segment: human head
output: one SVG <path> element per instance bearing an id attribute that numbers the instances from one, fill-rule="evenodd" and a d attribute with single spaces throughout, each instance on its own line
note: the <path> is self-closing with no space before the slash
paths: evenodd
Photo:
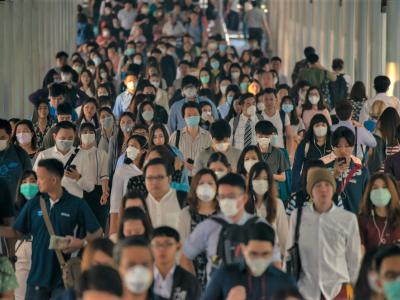
<path id="1" fill-rule="evenodd" d="M 382 75 L 378 76 L 376 76 L 374 80 L 374 88 L 377 94 L 378 93 L 386 93 L 391 83 L 389 77 Z"/>
<path id="2" fill-rule="evenodd" d="M 57 122 L 53 136 L 58 151 L 59 151 L 67 153 L 70 150 L 73 145 L 73 140 L 74 142 L 76 128 L 74 124 L 68 121 L 63 121 L 58 123 Z"/>
<path id="3" fill-rule="evenodd" d="M 325 116 L 321 114 L 317 114 L 312 117 L 310 124 L 305 136 L 305 141 L 310 142 L 314 141 L 314 139 L 319 138 L 325 138 L 327 142 L 328 141 L 329 141 L 331 134 L 330 126 Z"/>
<path id="4" fill-rule="evenodd" d="M 210 125 L 210 134 L 212 138 L 214 146 L 217 144 L 225 144 L 226 147 L 221 147 L 225 149 L 223 149 L 217 150 L 219 151 L 224 150 L 222 151 L 226 151 L 229 146 L 229 139 L 231 135 L 231 128 L 228 122 L 222 119 L 219 119 Z"/>
<path id="5" fill-rule="evenodd" d="M 254 145 L 247 145 L 242 151 L 237 164 L 237 173 L 246 176 L 250 171 L 251 167 L 255 164 L 260 161 L 262 161 L 262 156 L 260 151 L 258 147 Z"/>
<path id="6" fill-rule="evenodd" d="M 135 206 L 137 207 L 128 207 L 124 209 L 122 215 L 118 232 L 118 239 L 121 239 L 132 236 L 140 236 L 149 239 L 151 234 L 152 228 L 150 223 L 149 225 L 149 220 L 148 216 L 143 208 Z"/>
<path id="7" fill-rule="evenodd" d="M 336 182 L 330 170 L 323 168 L 314 168 L 308 172 L 307 183 L 307 191 L 309 195 L 310 195 L 317 210 L 318 211 L 325 211 L 332 206 L 334 192 L 336 189 Z"/>
<path id="8" fill-rule="evenodd" d="M 199 85 L 199 82 L 197 78 L 191 75 L 186 75 L 182 80 L 182 93 L 188 100 L 193 101 L 197 98 L 197 94 Z"/>
<path id="9" fill-rule="evenodd" d="M 399 299 L 400 272 L 400 246 L 395 244 L 396 245 L 391 245 L 381 249 L 376 255 L 375 261 L 376 263 L 376 268 L 378 275 L 377 286 L 382 290 L 382 294 L 386 297 L 387 300 L 394 300 Z"/>
<path id="10" fill-rule="evenodd" d="M 325 109 L 325 106 L 323 97 L 320 95 L 322 95 L 318 87 L 312 86 L 307 91 L 305 101 L 303 105 L 303 109 L 306 110 L 310 109 L 314 106 L 312 105 L 316 105 L 318 110 L 322 110 Z"/>
<path id="11" fill-rule="evenodd" d="M 354 149 L 355 143 L 355 135 L 353 131 L 347 127 L 343 126 L 342 126 L 340 127 L 339 127 L 333 132 L 331 142 L 333 149 L 334 154 L 339 158 L 343 157 L 346 158 L 346 161 L 349 162 Z"/>
<path id="12" fill-rule="evenodd" d="M 199 104 L 196 102 L 189 101 L 185 103 L 184 103 L 181 110 L 182 116 L 185 120 L 187 126 L 191 128 L 197 128 L 199 124 L 200 121 L 201 111 Z"/>
<path id="13" fill-rule="evenodd" d="M 229 173 L 218 180 L 218 197 L 219 205 L 223 214 L 227 217 L 234 221 L 238 219 L 242 214 L 244 210 L 245 205 L 248 199 L 246 192 L 246 185 L 245 181 L 241 175 L 234 173 Z"/>
<path id="14" fill-rule="evenodd" d="M 81 270 L 84 271 L 89 269 L 97 265 L 103 265 L 114 266 L 114 261 L 112 257 L 114 244 L 110 239 L 106 238 L 99 238 L 89 242 L 87 246 L 84 249 L 81 264 Z"/>
<path id="15" fill-rule="evenodd" d="M 351 120 L 353 108 L 351 102 L 348 100 L 342 100 L 344 101 L 340 101 L 335 107 L 336 114 L 339 120 L 342 121 L 347 121 Z"/>
<path id="16" fill-rule="evenodd" d="M 70 103 L 66 102 L 62 102 L 64 103 L 60 103 L 57 108 L 57 121 L 60 122 L 67 121 L 72 122 L 72 113 L 73 109 Z"/>
<path id="17" fill-rule="evenodd" d="M 271 68 L 276 71 L 279 72 L 281 67 L 282 59 L 280 58 L 281 57 L 275 56 L 271 58 Z"/>
<path id="18" fill-rule="evenodd" d="M 349 98 L 357 102 L 362 102 L 366 100 L 367 99 L 366 90 L 364 83 L 361 81 L 357 81 L 353 84 L 352 89 L 351 89 Z"/>
<path id="19" fill-rule="evenodd" d="M 38 118 L 43 119 L 47 119 L 48 121 L 50 120 L 49 101 L 46 99 L 41 99 L 36 103 L 35 107 L 38 114 Z"/>
<path id="20" fill-rule="evenodd" d="M 66 65 L 68 60 L 68 54 L 64 51 L 59 51 L 61 52 L 57 52 L 56 57 L 55 55 L 56 63 L 57 67 L 60 68 Z"/>
<path id="21" fill-rule="evenodd" d="M 217 184 L 217 177 L 213 171 L 209 169 L 200 169 L 192 178 L 190 189 L 188 194 L 187 201 L 192 211 L 198 211 L 200 203 L 204 203 L 212 201 L 217 204 L 216 196 Z"/>
<path id="22" fill-rule="evenodd" d="M 31 170 L 27 170 L 23 172 L 20 182 L 19 187 L 19 197 L 16 203 L 18 207 L 21 203 L 21 207 L 26 201 L 33 199 L 36 196 L 39 191 L 37 181 L 37 177 L 36 172 L 35 172 Z"/>
<path id="23" fill-rule="evenodd" d="M 0 152 L 4 150 L 8 147 L 12 132 L 12 130 L 11 125 L 9 121 L 4 119 L 0 119 Z"/>
<path id="24" fill-rule="evenodd" d="M 319 60 L 319 56 L 315 53 L 313 53 L 307 56 L 307 61 L 312 65 L 316 64 Z"/>
<path id="25" fill-rule="evenodd" d="M 170 189 L 171 177 L 172 173 L 171 166 L 167 165 L 162 158 L 156 158 L 151 160 L 145 165 L 143 175 L 144 173 L 146 189 L 148 190 L 149 194 L 156 198 L 161 199 Z"/>
<path id="26" fill-rule="evenodd" d="M 325 164 L 319 159 L 315 159 L 313 160 L 309 160 L 305 162 L 301 173 L 301 181 L 300 179 L 301 185 L 301 190 L 305 192 L 307 191 L 307 180 L 309 171 L 314 168 L 325 168 Z"/>
<path id="27" fill-rule="evenodd" d="M 242 107 L 242 114 L 247 117 L 251 117 L 255 114 L 256 110 L 256 100 L 253 94 L 249 93 L 245 93 L 240 96 L 239 101 Z"/>
<path id="28" fill-rule="evenodd" d="M 64 168 L 63 163 L 56 159 L 43 159 L 38 162 L 37 174 L 38 180 L 39 191 L 42 193 L 49 193 L 53 191 L 61 189 L 61 181 L 63 177 L 64 173 Z"/>
<path id="29" fill-rule="evenodd" d="M 380 131 L 381 135 L 381 138 L 385 141 L 387 146 L 395 146 L 399 143 L 397 143 L 397 138 L 396 134 L 397 132 L 397 128 L 400 124 L 400 117 L 397 111 L 394 107 L 387 107 L 383 112 L 379 118 L 377 122 L 377 127 Z"/>
<path id="30" fill-rule="evenodd" d="M 159 145 L 166 145 L 169 141 L 169 135 L 164 125 L 162 124 L 156 124 L 151 127 L 149 137 L 149 142 L 150 146 Z"/>
<path id="31" fill-rule="evenodd" d="M 165 266 L 163 267 L 173 266 L 175 263 L 177 254 L 181 247 L 180 240 L 180 236 L 177 230 L 171 227 L 167 226 L 162 226 L 154 229 L 151 239 L 151 246 L 156 266 L 158 267 Z"/>
<path id="32" fill-rule="evenodd" d="M 37 139 L 33 125 L 31 121 L 25 119 L 18 122 L 15 127 L 14 132 L 13 138 L 13 142 L 21 146 L 25 146 L 30 145 L 33 150 L 37 150 Z"/>
<path id="33" fill-rule="evenodd" d="M 305 48 L 304 51 L 304 55 L 306 58 L 310 55 L 316 52 L 314 48 L 310 46 L 309 46 Z"/>
<path id="34" fill-rule="evenodd" d="M 342 71 L 344 67 L 344 63 L 343 59 L 339 58 L 335 58 L 334 60 L 333 58 L 332 65 L 332 69 L 337 72 L 338 72 Z"/>
<path id="35" fill-rule="evenodd" d="M 49 88 L 49 92 L 50 106 L 51 106 L 55 109 L 57 109 L 58 105 L 64 100 L 65 89 L 64 85 L 63 85 L 59 83 L 52 83 Z"/>
<path id="36" fill-rule="evenodd" d="M 129 93 L 131 93 L 131 94 L 135 92 L 138 82 L 139 79 L 138 72 L 137 72 L 133 70 L 129 70 L 126 75 L 125 80 L 124 78 L 124 83 Z"/>
<path id="37" fill-rule="evenodd" d="M 222 178 L 224 176 L 231 171 L 231 167 L 229 162 L 225 154 L 221 152 L 215 152 L 210 155 L 210 156 L 207 163 L 207 168 L 208 168 L 213 171 L 218 179 Z"/>
<path id="38" fill-rule="evenodd" d="M 266 109 L 276 111 L 277 108 L 278 110 L 278 104 L 276 94 L 276 90 L 272 88 L 267 88 L 262 91 L 263 96 L 263 102 L 265 106 Z"/>
<path id="39" fill-rule="evenodd" d="M 267 151 L 268 150 L 270 146 L 271 140 L 277 134 L 277 130 L 274 125 L 269 121 L 263 120 L 256 122 L 255 129 L 257 143 L 263 153 Z"/>

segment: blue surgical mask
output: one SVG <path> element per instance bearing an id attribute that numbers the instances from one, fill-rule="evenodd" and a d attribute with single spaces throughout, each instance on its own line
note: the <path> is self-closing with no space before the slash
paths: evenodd
<path id="1" fill-rule="evenodd" d="M 285 113 L 289 113 L 293 111 L 294 107 L 293 104 L 288 104 L 286 103 L 282 105 L 282 109 Z"/>
<path id="2" fill-rule="evenodd" d="M 278 142 L 279 140 L 278 135 L 274 134 L 275 135 L 271 135 L 270 142 L 271 146 L 276 147 L 278 146 Z"/>
<path id="3" fill-rule="evenodd" d="M 248 84 L 247 82 L 241 82 L 240 84 L 240 88 L 242 92 L 247 92 Z"/>
<path id="4" fill-rule="evenodd" d="M 212 69 L 218 69 L 220 66 L 219 62 L 217 61 L 212 61 L 211 64 Z"/>
<path id="5" fill-rule="evenodd" d="M 394 280 L 389 282 L 385 282 L 383 285 L 384 294 L 387 300 L 399 300 L 400 298 L 400 276 L 396 279 Z"/>
<path id="6" fill-rule="evenodd" d="M 20 187 L 20 192 L 27 200 L 31 200 L 32 199 L 36 196 L 39 191 L 38 184 L 36 183 L 22 183 Z"/>
<path id="7" fill-rule="evenodd" d="M 219 51 L 222 52 L 226 52 L 227 46 L 224 44 L 220 44 L 219 47 Z"/>
<path id="8" fill-rule="evenodd" d="M 131 56 L 135 54 L 135 49 L 133 48 L 127 48 L 125 51 L 125 55 L 127 56 Z"/>
<path id="9" fill-rule="evenodd" d="M 191 128 L 197 127 L 200 121 L 200 116 L 193 116 L 185 118 L 185 121 L 188 127 L 193 127 Z"/>
<path id="10" fill-rule="evenodd" d="M 232 95 L 228 95 L 227 98 L 227 102 L 230 106 L 233 100 L 233 96 Z"/>

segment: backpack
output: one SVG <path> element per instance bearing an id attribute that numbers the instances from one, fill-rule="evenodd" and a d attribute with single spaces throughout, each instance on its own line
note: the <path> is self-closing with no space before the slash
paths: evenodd
<path id="1" fill-rule="evenodd" d="M 235 135 L 240 119 L 240 114 L 235 117 L 234 116 L 232 127 L 232 146 L 234 146 L 235 142 Z M 256 114 L 257 118 L 259 121 L 263 120 L 263 116 L 260 114 Z"/>
<path id="2" fill-rule="evenodd" d="M 337 77 L 336 81 L 330 82 L 329 83 L 329 87 L 331 103 L 332 107 L 334 107 L 339 103 L 342 101 L 347 99 L 348 93 L 348 88 L 347 83 L 344 77 L 344 74 L 339 74 Z"/>
<path id="3" fill-rule="evenodd" d="M 291 166 L 289 169 L 285 170 L 285 174 L 286 180 L 282 182 L 277 182 L 278 186 L 279 197 L 283 202 L 286 206 L 288 201 L 290 197 L 292 184 L 292 173 Z M 290 167 L 290 162 L 289 155 L 287 150 L 283 148 L 279 148 L 280 152 L 284 155 L 283 156 L 288 163 Z"/>
<path id="4" fill-rule="evenodd" d="M 213 265 L 218 269 L 221 265 L 225 265 L 240 262 L 242 258 L 240 248 L 240 244 L 245 242 L 246 234 L 246 230 L 249 225 L 256 223 L 260 219 L 256 216 L 251 217 L 244 225 L 233 224 L 229 223 L 217 215 L 209 218 L 222 226 L 217 245 L 216 260 L 213 261 Z"/>

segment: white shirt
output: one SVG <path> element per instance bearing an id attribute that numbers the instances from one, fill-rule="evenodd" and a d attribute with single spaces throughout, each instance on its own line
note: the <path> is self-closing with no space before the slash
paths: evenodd
<path id="1" fill-rule="evenodd" d="M 150 217 L 154 228 L 161 226 L 169 226 L 174 228 L 178 230 L 178 221 L 181 208 L 177 198 L 176 192 L 174 189 L 170 189 L 159 202 L 149 193 L 146 199 L 146 202 Z"/>
<path id="2" fill-rule="evenodd" d="M 247 121 L 249 118 L 241 114 L 239 119 L 238 126 L 237 126 L 234 138 L 234 144 L 231 144 L 236 148 L 237 148 L 241 150 L 244 148 L 244 141 L 245 129 Z M 258 120 L 257 116 L 252 116 L 251 119 L 252 134 L 251 145 L 255 145 L 256 144 L 255 125 L 258 121 Z M 233 124 L 234 118 L 232 118 L 229 123 L 231 127 L 232 132 L 232 136 L 234 131 Z M 230 138 L 233 139 L 233 137 Z"/>
<path id="3" fill-rule="evenodd" d="M 82 158 L 85 163 L 86 168 L 84 169 L 87 180 L 91 183 L 95 185 L 101 185 L 101 180 L 109 178 L 108 173 L 108 154 L 103 150 L 99 149 L 95 147 L 88 149 L 82 149 L 80 150 Z"/>
<path id="4" fill-rule="evenodd" d="M 327 213 L 320 214 L 315 211 L 312 204 L 303 208 L 299 236 L 299 243 L 300 255 L 302 266 L 300 278 L 298 284 L 300 292 L 306 299 L 320 299 L 321 292 L 327 300 L 335 298 L 340 291 L 343 283 L 355 283 L 357 279 L 361 256 L 361 245 L 358 225 L 356 215 L 334 205 Z M 291 216 L 288 240 L 286 249 L 292 248 L 297 213 L 297 209 Z"/>
<path id="5" fill-rule="evenodd" d="M 83 197 L 83 191 L 90 192 L 94 189 L 94 182 L 90 180 L 90 176 L 88 176 L 89 165 L 87 159 L 88 156 L 81 149 L 79 151 L 73 160 L 70 165 L 75 165 L 78 172 L 82 177 L 78 180 L 77 180 L 63 176 L 61 183 L 64 188 L 70 193 L 75 196 L 81 198 Z M 34 165 L 33 169 L 36 173 L 37 169 L 39 160 L 46 159 L 55 158 L 62 162 L 64 166 L 68 161 L 70 157 L 75 151 L 76 147 L 72 147 L 70 151 L 64 155 L 60 152 L 58 150 L 56 146 L 54 146 L 39 153 Z"/>
<path id="6" fill-rule="evenodd" d="M 173 286 L 173 277 L 176 266 L 174 265 L 168 273 L 164 280 L 164 278 L 163 277 L 156 266 L 154 266 L 154 286 L 153 291 L 155 294 L 160 296 L 168 300 L 171 296 L 171 294 Z"/>
<path id="7" fill-rule="evenodd" d="M 142 171 L 133 164 L 126 164 L 124 163 L 120 166 L 116 168 L 113 178 L 110 201 L 110 213 L 119 213 L 122 203 L 122 199 L 127 190 L 127 186 L 129 179 L 135 176 L 141 175 Z"/>
<path id="8" fill-rule="evenodd" d="M 388 107 L 394 107 L 400 115 L 400 100 L 393 96 L 389 96 L 384 93 L 378 93 L 373 97 L 367 100 L 364 104 L 360 112 L 359 120 L 362 125 L 366 120 L 370 119 L 370 114 L 372 107 L 373 103 L 378 100 L 379 100 L 383 101 L 386 105 Z"/>
<path id="9" fill-rule="evenodd" d="M 276 147 L 283 148 L 284 148 L 283 131 L 283 126 L 279 111 L 278 109 L 275 114 L 272 116 L 271 117 L 266 114 L 264 110 L 262 113 L 262 117 L 263 115 L 264 120 L 270 121 L 274 126 L 277 130 L 278 134 L 278 143 Z M 290 124 L 290 120 L 288 114 L 285 113 L 285 118 L 284 123 L 285 121 L 285 126 L 289 126 Z"/>

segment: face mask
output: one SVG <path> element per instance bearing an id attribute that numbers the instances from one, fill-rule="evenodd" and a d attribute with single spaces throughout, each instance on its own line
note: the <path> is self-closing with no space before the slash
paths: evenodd
<path id="1" fill-rule="evenodd" d="M 134 55 L 135 53 L 135 49 L 133 48 L 127 48 L 125 51 L 125 55 L 130 56 Z"/>
<path id="2" fill-rule="evenodd" d="M 56 145 L 59 150 L 64 151 L 69 151 L 73 145 L 73 141 L 71 140 L 56 140 Z"/>
<path id="3" fill-rule="evenodd" d="M 246 263 L 248 267 L 251 271 L 254 276 L 257 277 L 261 276 L 266 270 L 269 266 L 271 264 L 272 260 L 271 258 L 260 258 L 250 259 L 246 258 Z"/>
<path id="4" fill-rule="evenodd" d="M 154 115 L 154 111 L 152 110 L 148 111 L 143 111 L 142 116 L 145 121 L 149 121 L 153 120 Z"/>
<path id="5" fill-rule="evenodd" d="M 274 84 L 275 86 L 278 82 L 278 79 L 276 78 L 273 79 Z"/>
<path id="6" fill-rule="evenodd" d="M 186 98 L 193 98 L 197 96 L 197 92 L 196 88 L 188 88 L 184 90 L 184 95 L 185 93 Z"/>
<path id="7" fill-rule="evenodd" d="M 120 127 L 121 127 L 121 131 L 124 133 L 128 133 L 132 130 L 133 126 L 132 124 L 121 124 Z"/>
<path id="8" fill-rule="evenodd" d="M 237 200 L 234 198 L 232 199 L 228 198 L 224 198 L 226 199 L 221 199 L 219 202 L 220 208 L 223 215 L 229 218 L 235 216 L 238 212 L 237 204 Z"/>
<path id="9" fill-rule="evenodd" d="M 216 150 L 216 151 L 220 152 L 224 152 L 228 149 L 229 145 L 229 143 L 222 142 L 224 143 L 218 143 L 214 145 L 216 146 L 214 146 Z"/>
<path id="10" fill-rule="evenodd" d="M 72 68 L 78 73 L 79 74 L 80 74 L 83 68 L 80 66 L 76 66 Z"/>
<path id="11" fill-rule="evenodd" d="M 257 143 L 258 143 L 260 147 L 265 148 L 267 148 L 269 146 L 271 139 L 269 138 L 257 138 Z"/>
<path id="12" fill-rule="evenodd" d="M 101 59 L 98 57 L 96 57 L 92 59 L 94 63 L 96 66 L 100 64 L 101 63 Z"/>
<path id="13" fill-rule="evenodd" d="M 200 184 L 202 185 L 198 185 L 196 189 L 196 194 L 199 199 L 204 202 L 209 202 L 213 200 L 215 196 L 216 192 L 209 184 Z"/>
<path id="14" fill-rule="evenodd" d="M 139 295 L 145 293 L 151 285 L 153 280 L 151 271 L 146 267 L 141 265 L 136 265 L 128 270 L 124 277 L 124 282 L 128 290 L 133 293 L 137 295 Z"/>
<path id="15" fill-rule="evenodd" d="M 264 195 L 268 190 L 269 189 L 268 180 L 253 180 L 253 183 L 252 181 L 254 192 L 258 195 Z"/>
<path id="16" fill-rule="evenodd" d="M 191 116 L 193 117 L 189 117 L 185 118 L 185 121 L 187 125 L 188 126 L 192 128 L 193 128 L 197 127 L 200 121 L 200 116 Z"/>
<path id="17" fill-rule="evenodd" d="M 255 164 L 259 161 L 258 160 L 254 160 L 250 159 L 251 160 L 246 160 L 244 163 L 244 167 L 248 174 L 250 171 L 250 170 L 253 166 Z"/>
<path id="18" fill-rule="evenodd" d="M 319 127 L 314 127 L 313 130 L 316 137 L 322 137 L 326 136 L 327 132 L 327 126 L 317 126 Z"/>
<path id="19" fill-rule="evenodd" d="M 136 82 L 131 81 L 126 84 L 128 90 L 132 90 L 131 91 L 135 89 L 137 84 Z"/>
<path id="20" fill-rule="evenodd" d="M 309 96 L 309 98 L 308 98 L 311 104 L 314 105 L 318 104 L 318 103 L 320 99 L 318 96 Z"/>
<path id="21" fill-rule="evenodd" d="M 218 61 L 212 61 L 210 65 L 211 65 L 212 69 L 217 69 L 221 66 L 220 65 Z"/>
<path id="22" fill-rule="evenodd" d="M 375 271 L 368 271 L 368 284 L 372 291 L 377 292 L 375 293 L 380 293 L 381 291 L 380 287 L 377 285 L 378 275 Z"/>
<path id="23" fill-rule="evenodd" d="M 216 171 L 214 172 L 217 177 L 217 179 L 220 179 L 227 174 L 225 171 Z"/>
<path id="24" fill-rule="evenodd" d="M 134 58 L 133 61 L 133 63 L 137 65 L 141 65 L 142 64 L 142 60 L 140 59 Z"/>
<path id="25" fill-rule="evenodd" d="M 100 75 L 101 79 L 107 79 L 108 78 L 108 74 L 105 72 L 101 72 Z"/>
<path id="26" fill-rule="evenodd" d="M 219 47 L 219 51 L 221 52 L 225 52 L 227 48 L 227 46 L 223 44 L 220 44 Z"/>
<path id="27" fill-rule="evenodd" d="M 136 159 L 140 151 L 135 147 L 131 146 L 129 146 L 128 148 L 127 146 L 126 154 L 127 158 L 131 159 L 132 161 Z"/>
<path id="28" fill-rule="evenodd" d="M 240 76 L 240 72 L 232 72 L 231 75 L 232 79 L 237 80 Z"/>
<path id="29" fill-rule="evenodd" d="M 112 116 L 108 116 L 110 117 L 105 117 L 105 118 L 100 120 L 100 122 L 102 126 L 102 127 L 107 129 L 112 128 L 113 124 L 114 124 L 114 120 Z"/>
<path id="30" fill-rule="evenodd" d="M 379 189 L 375 189 L 371 190 L 370 195 L 371 202 L 377 207 L 384 207 L 388 205 L 391 199 L 391 195 L 390 191 L 386 188 L 377 188 Z"/>
<path id="31" fill-rule="evenodd" d="M 272 135 L 271 138 L 271 142 L 270 140 L 271 146 L 276 147 L 278 147 L 278 144 L 279 140 L 278 135 Z"/>
<path id="32" fill-rule="evenodd" d="M 400 299 L 400 275 L 398 278 L 394 280 L 389 282 L 385 282 L 383 285 L 383 288 L 384 294 L 387 300 L 396 300 Z"/>
<path id="33" fill-rule="evenodd" d="M 8 140 L 0 140 L 0 151 L 2 151 L 6 149 L 8 145 Z"/>
<path id="34" fill-rule="evenodd" d="M 201 118 L 204 120 L 207 120 L 208 118 L 211 114 L 211 112 L 202 112 Z"/>
<path id="35" fill-rule="evenodd" d="M 259 102 L 258 104 L 257 102 L 257 109 L 260 111 L 264 111 L 265 107 L 265 104 L 263 102 Z"/>
<path id="36" fill-rule="evenodd" d="M 157 81 L 150 81 L 150 82 L 154 87 L 159 88 L 160 84 L 160 82 L 159 81 L 155 82 Z"/>
<path id="37" fill-rule="evenodd" d="M 256 113 L 256 107 L 255 105 L 251 105 L 251 106 L 247 108 L 247 114 L 251 116 L 254 116 Z"/>
<path id="38" fill-rule="evenodd" d="M 225 85 L 221 86 L 220 85 L 220 90 L 223 96 L 224 95 L 225 95 L 227 88 L 227 86 Z"/>
<path id="39" fill-rule="evenodd" d="M 210 77 L 208 76 L 200 76 L 200 80 L 202 84 L 208 84 L 210 79 Z"/>
<path id="40" fill-rule="evenodd" d="M 89 134 L 82 134 L 81 136 L 81 140 L 82 144 L 86 145 L 90 145 L 94 143 L 95 141 L 95 134 L 91 133 L 87 133 Z"/>
<path id="41" fill-rule="evenodd" d="M 22 145 L 26 145 L 30 143 L 32 139 L 32 134 L 30 133 L 17 133 L 16 136 L 18 143 Z"/>
<path id="42" fill-rule="evenodd" d="M 22 183 L 20 187 L 20 192 L 27 200 L 31 200 L 32 199 L 36 196 L 39 191 L 38 184 L 36 183 Z"/>
<path id="43" fill-rule="evenodd" d="M 230 106 L 233 100 L 233 96 L 232 95 L 228 95 L 227 98 L 227 102 Z"/>
<path id="44" fill-rule="evenodd" d="M 240 88 L 242 92 L 247 92 L 248 84 L 247 82 L 243 82 L 241 83 L 240 84 Z"/>
<path id="45" fill-rule="evenodd" d="M 294 108 L 293 105 L 294 104 L 283 104 L 282 106 L 282 110 L 286 113 L 288 113 L 292 112 Z"/>

